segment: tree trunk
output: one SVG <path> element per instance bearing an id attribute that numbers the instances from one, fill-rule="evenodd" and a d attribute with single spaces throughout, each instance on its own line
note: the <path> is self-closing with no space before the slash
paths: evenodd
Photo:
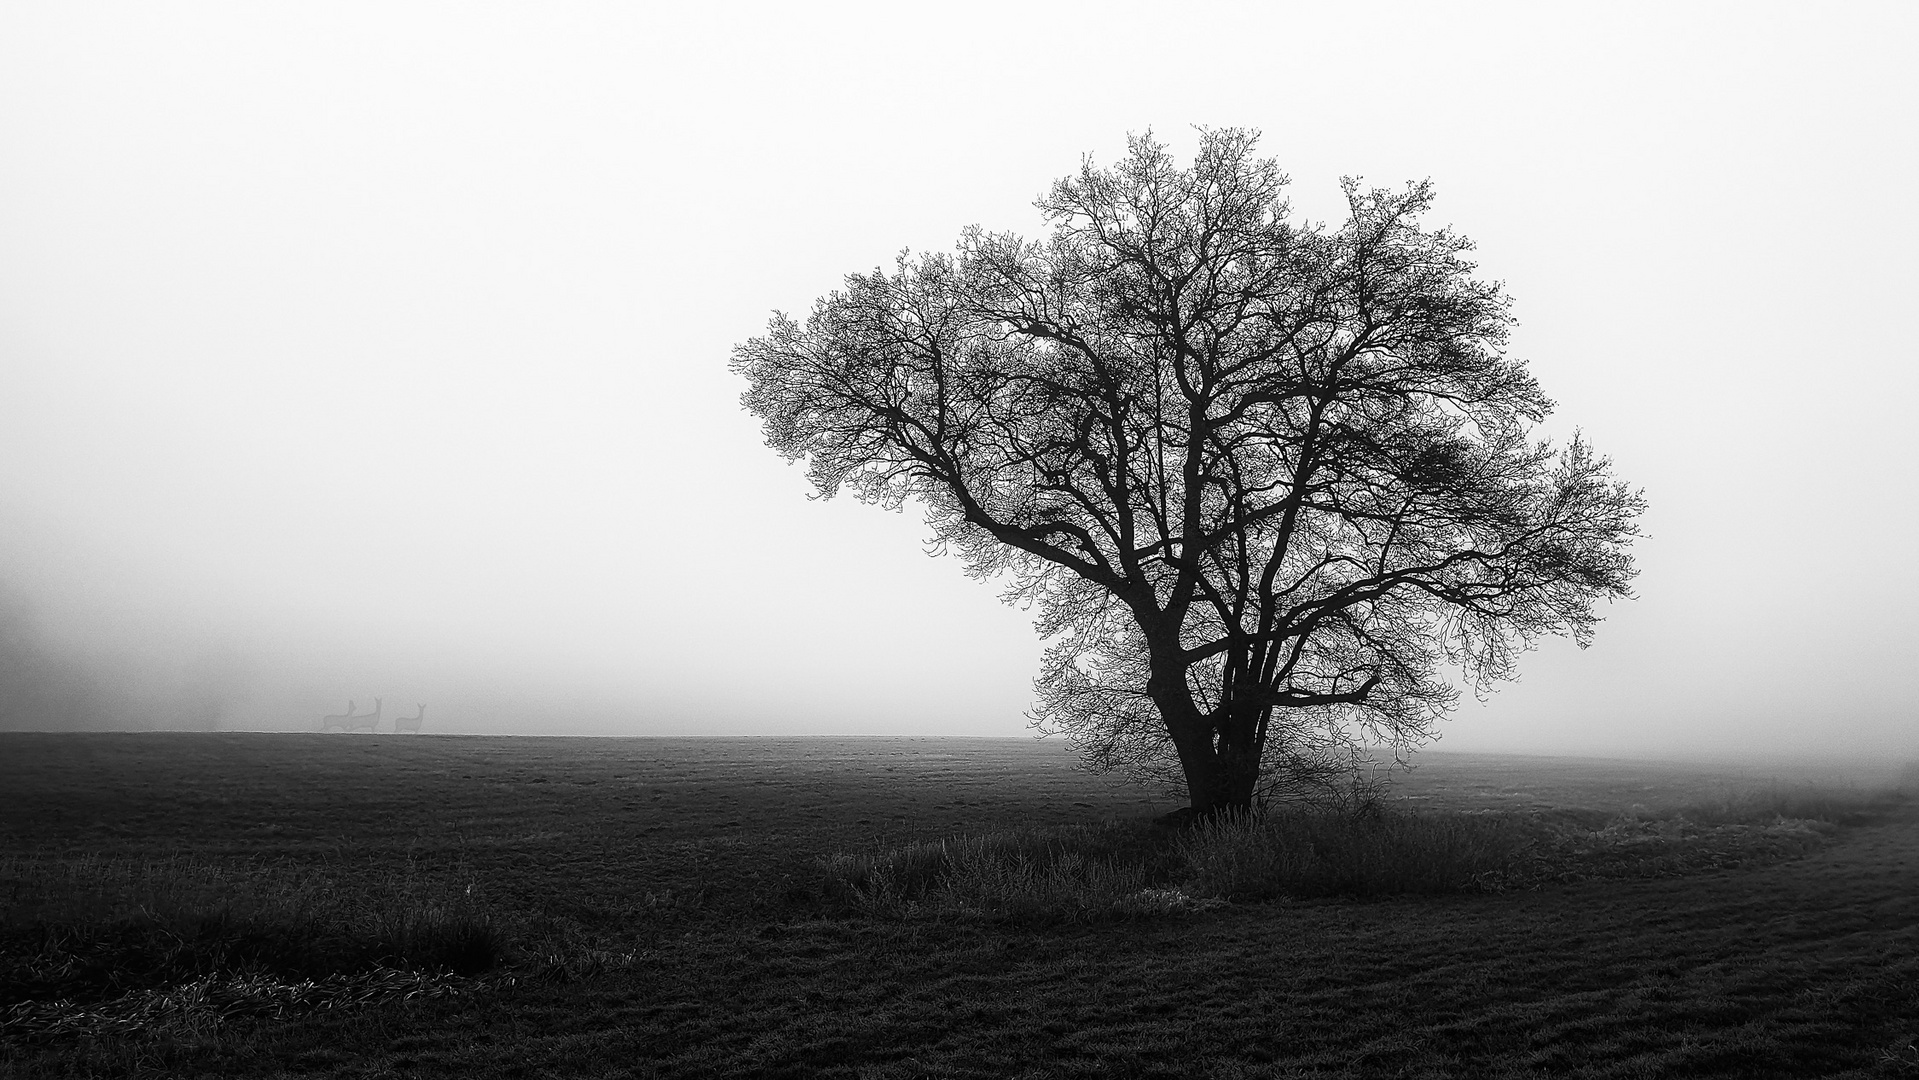
<path id="1" fill-rule="evenodd" d="M 1217 718 L 1199 712 L 1188 696 L 1175 692 L 1166 696 L 1176 700 L 1157 702 L 1179 755 L 1186 782 L 1194 821 L 1250 810 L 1257 786 L 1260 765 L 1246 739 L 1232 739 L 1229 733 L 1219 731 Z"/>

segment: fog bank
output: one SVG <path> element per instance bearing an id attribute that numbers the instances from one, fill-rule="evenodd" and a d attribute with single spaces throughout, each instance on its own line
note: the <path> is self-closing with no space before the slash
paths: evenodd
<path id="1" fill-rule="evenodd" d="M 1548 642 L 1492 700 L 1462 704 L 1445 749 L 1640 755 L 1919 754 L 1919 585 L 1900 569 L 1919 515 L 1919 446 L 1907 434 L 1919 373 L 1903 334 L 1919 228 L 1899 199 L 1919 170 L 1915 8 L 1621 5 L 1580 13 L 1527 6 L 1326 8 L 989 5 L 950 15 L 852 5 L 660 7 L 350 4 L 294 9 L 214 3 L 152 7 L 17 4 L 0 11 L 0 728 L 310 729 L 351 700 L 397 715 L 427 704 L 430 732 L 1020 734 L 1041 647 L 1023 614 L 922 550 L 916 517 L 809 499 L 805 479 L 764 448 L 725 366 L 732 345 L 902 249 L 947 250 L 967 224 L 1041 234 L 1030 200 L 1087 154 L 1114 162 L 1128 132 L 1152 128 L 1184 154 L 1193 123 L 1261 127 L 1306 217 L 1333 216 L 1342 174 L 1385 185 L 1433 177 L 1444 223 L 1477 240 L 1481 269 L 1516 297 L 1514 346 L 1560 405 L 1548 433 L 1583 431 L 1650 500 L 1636 601 L 1611 608 L 1591 651 Z"/>

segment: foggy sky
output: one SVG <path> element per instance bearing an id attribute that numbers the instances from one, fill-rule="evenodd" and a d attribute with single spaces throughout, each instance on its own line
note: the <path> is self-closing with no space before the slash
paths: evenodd
<path id="1" fill-rule="evenodd" d="M 1552 642 L 1522 662 L 1523 678 L 1449 723 L 1444 748 L 1625 754 L 1919 753 L 1918 587 L 1905 565 L 1919 511 L 1913 420 L 1914 177 L 1919 175 L 1919 16 L 1910 5 L 1617 5 L 1582 13 L 1524 6 L 1004 4 L 915 16 L 894 5 L 43 5 L 0 8 L 0 648 L 0 725 L 308 729 L 352 698 L 398 715 L 427 702 L 430 731 L 1021 734 L 1041 646 L 1027 617 L 922 548 L 917 517 L 809 497 L 804 475 L 765 448 L 726 365 L 731 346 L 902 249 L 948 250 L 968 223 L 1041 235 L 1032 200 L 1085 155 L 1116 162 L 1129 132 L 1151 129 L 1184 154 L 1196 124 L 1260 127 L 1304 217 L 1333 218 L 1342 174 L 1383 186 L 1431 176 L 1440 198 L 1431 217 L 1474 238 L 1481 270 L 1516 297 L 1513 345 L 1560 406 L 1545 432 L 1583 431 L 1650 500 L 1636 601 L 1611 607 L 1590 651 Z"/>

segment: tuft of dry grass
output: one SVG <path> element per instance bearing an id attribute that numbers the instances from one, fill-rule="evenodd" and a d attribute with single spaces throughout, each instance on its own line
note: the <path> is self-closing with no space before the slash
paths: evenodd
<path id="1" fill-rule="evenodd" d="M 283 1019 L 305 1010 L 332 1009 L 452 996 L 475 989 L 478 983 L 444 971 L 413 971 L 381 966 L 361 972 L 290 981 L 263 972 L 207 974 L 174 984 L 130 991 L 117 997 L 88 1003 L 64 998 L 18 1001 L 0 1011 L 0 1038 L 42 1040 L 66 1036 L 107 1037 L 162 1033 L 191 1038 L 208 1038 L 219 1025 L 239 1017 L 264 1016 Z"/>
<path id="2" fill-rule="evenodd" d="M 1109 822 L 1104 825 L 1041 829 L 1029 827 L 903 845 L 866 854 L 830 856 L 820 861 L 825 895 L 857 911 L 887 917 L 922 915 L 1042 924 L 1089 921 L 1117 913 L 1148 912 L 1165 901 L 1139 898 L 1157 876 L 1146 827 Z"/>

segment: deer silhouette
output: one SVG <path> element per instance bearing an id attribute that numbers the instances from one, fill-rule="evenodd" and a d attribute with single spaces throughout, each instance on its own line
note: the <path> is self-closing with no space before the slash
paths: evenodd
<path id="1" fill-rule="evenodd" d="M 395 727 L 394 734 L 410 731 L 417 734 L 421 731 L 425 705 L 420 703 L 417 707 L 417 714 L 413 717 L 396 717 L 394 721 Z"/>
<path id="2" fill-rule="evenodd" d="M 343 714 L 334 714 L 323 716 L 321 722 L 323 731 L 328 730 L 336 726 L 345 727 L 348 721 L 353 719 L 357 703 L 350 699 L 347 712 Z"/>
<path id="3" fill-rule="evenodd" d="M 376 732 L 383 706 L 382 699 L 375 697 L 375 708 L 371 713 L 355 715 L 350 714 L 340 720 L 339 726 L 348 731 L 359 729 Z"/>

